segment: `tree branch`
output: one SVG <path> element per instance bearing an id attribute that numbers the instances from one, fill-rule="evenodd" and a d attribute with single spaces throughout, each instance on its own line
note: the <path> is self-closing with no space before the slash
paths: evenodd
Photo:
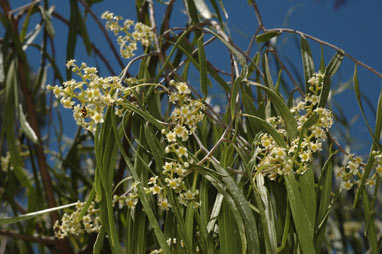
<path id="1" fill-rule="evenodd" d="M 274 29 L 269 29 L 265 30 L 268 32 L 273 31 L 278 31 L 282 33 L 286 33 L 284 32 L 297 34 L 301 36 L 303 35 L 307 38 L 308 38 L 321 44 L 342 52 L 346 56 L 355 63 L 365 68 L 373 73 L 382 79 L 382 73 L 381 73 L 377 71 L 373 68 L 364 63 L 347 53 L 342 49 L 332 44 L 313 36 L 302 32 L 297 30 L 286 28 L 272 28 Z"/>

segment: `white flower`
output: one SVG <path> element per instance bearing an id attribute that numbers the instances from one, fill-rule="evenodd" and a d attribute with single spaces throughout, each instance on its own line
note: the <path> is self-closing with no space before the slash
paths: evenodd
<path id="1" fill-rule="evenodd" d="M 165 178 L 165 181 L 168 183 L 167 186 L 175 190 L 176 189 L 179 187 L 181 183 L 181 179 L 179 178 Z"/>
<path id="2" fill-rule="evenodd" d="M 165 165 L 163 167 L 164 171 L 162 172 L 165 173 L 171 171 L 173 167 L 173 163 L 171 162 L 165 162 Z"/>
<path id="3" fill-rule="evenodd" d="M 70 100 L 72 99 L 68 97 L 69 98 L 62 98 L 61 100 L 61 104 L 65 107 L 63 108 L 67 108 L 71 109 L 74 104 L 74 102 Z"/>
<path id="4" fill-rule="evenodd" d="M 102 96 L 102 99 L 103 103 L 109 106 L 113 103 L 114 103 L 114 99 L 110 97 L 112 96 L 109 94 L 106 96 Z"/>
<path id="5" fill-rule="evenodd" d="M 177 87 L 178 90 L 180 94 L 190 94 L 191 92 L 191 90 L 190 90 L 185 82 L 182 82 L 178 84 Z"/>
<path id="6" fill-rule="evenodd" d="M 174 105 L 178 99 L 178 95 L 175 93 L 171 93 L 169 97 L 169 102 L 173 103 Z"/>
<path id="7" fill-rule="evenodd" d="M 158 176 L 154 176 L 156 177 L 152 177 L 148 180 L 148 184 L 156 184 L 156 179 L 157 181 Z"/>
<path id="8" fill-rule="evenodd" d="M 186 131 L 187 134 L 187 131 L 185 127 L 183 126 L 177 125 L 174 129 L 174 133 L 177 135 L 175 136 L 182 137 Z"/>
<path id="9" fill-rule="evenodd" d="M 311 157 L 311 153 L 309 152 L 304 152 L 298 156 L 300 157 L 300 158 L 302 162 L 307 162 L 309 161 Z"/>
<path id="10" fill-rule="evenodd" d="M 187 148 L 186 148 L 182 146 L 180 146 L 176 151 L 177 155 L 180 157 L 184 156 L 187 157 L 188 157 Z"/>
<path id="11" fill-rule="evenodd" d="M 56 86 L 53 88 L 53 92 L 56 98 L 57 98 L 62 95 L 62 89 L 60 87 Z"/>
<path id="12" fill-rule="evenodd" d="M 176 136 L 174 132 L 170 132 L 166 134 L 166 139 L 167 137 L 168 142 L 175 142 L 176 140 Z"/>
<path id="13" fill-rule="evenodd" d="M 130 196 L 125 200 L 125 203 L 128 207 L 132 209 L 135 208 L 136 204 L 137 206 L 138 199 L 136 197 Z"/>
<path id="14" fill-rule="evenodd" d="M 163 199 L 160 199 L 158 203 L 159 207 L 163 210 L 168 211 L 171 206 L 167 199 L 165 198 L 161 198 Z"/>
<path id="15" fill-rule="evenodd" d="M 380 176 L 382 176 L 382 164 L 381 164 L 377 166 L 376 169 L 376 173 Z"/>
<path id="16" fill-rule="evenodd" d="M 74 59 L 70 59 L 72 60 L 68 60 L 66 64 L 67 69 L 71 68 L 69 67 L 74 67 L 75 65 L 76 60 Z"/>
<path id="17" fill-rule="evenodd" d="M 283 159 L 284 159 L 286 155 L 285 150 L 284 148 L 279 147 L 275 149 L 273 150 L 275 151 L 273 151 L 276 157 L 276 158 Z"/>
<path id="18" fill-rule="evenodd" d="M 200 191 L 196 190 L 193 192 L 191 190 L 187 190 L 187 192 L 183 193 L 185 198 L 188 200 L 193 200 L 195 197 L 196 196 L 200 193 L 198 192 Z"/>
<path id="19" fill-rule="evenodd" d="M 153 195 L 160 194 L 162 189 L 159 185 L 155 185 L 151 187 L 150 190 L 151 191 Z"/>
<path id="20" fill-rule="evenodd" d="M 93 116 L 91 117 L 94 121 L 96 123 L 102 123 L 104 122 L 103 115 L 103 114 L 99 112 L 95 112 Z"/>
<path id="21" fill-rule="evenodd" d="M 310 149 L 314 152 L 321 150 L 321 144 L 320 142 L 316 142 L 316 143 L 311 142 L 310 145 Z"/>

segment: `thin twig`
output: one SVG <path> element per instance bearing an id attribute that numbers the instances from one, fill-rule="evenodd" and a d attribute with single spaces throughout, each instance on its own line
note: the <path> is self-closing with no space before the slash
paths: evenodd
<path id="1" fill-rule="evenodd" d="M 257 19 L 258 20 L 259 28 L 265 32 L 267 29 L 264 27 L 262 19 L 260 12 L 258 8 L 255 0 L 253 0 L 251 1 L 254 8 Z"/>
<path id="2" fill-rule="evenodd" d="M 20 234 L 6 230 L 2 229 L 0 229 L 0 235 L 1 235 L 15 239 L 21 240 L 29 242 L 33 242 L 42 244 L 47 245 L 55 245 L 57 244 L 57 240 L 52 237 L 41 237 L 25 235 Z"/>
<path id="3" fill-rule="evenodd" d="M 342 49 L 332 44 L 313 36 L 302 32 L 297 30 L 286 28 L 274 28 L 272 29 L 267 29 L 268 33 L 270 31 L 278 31 L 282 33 L 284 33 L 284 32 L 297 34 L 301 36 L 304 36 L 323 45 L 327 46 L 341 52 L 351 60 L 358 65 L 362 66 L 376 75 L 380 78 L 382 78 L 382 74 L 366 64 L 347 53 Z"/>
<path id="4" fill-rule="evenodd" d="M 157 50 L 160 55 L 160 57 L 162 57 L 160 52 L 161 52 L 160 45 L 157 32 L 157 27 L 155 19 L 155 12 L 152 0 L 147 0 L 149 8 L 149 17 L 151 25 L 151 29 L 153 33 L 154 36 L 153 37 L 155 46 Z"/>
<path id="5" fill-rule="evenodd" d="M 250 52 L 255 41 L 258 33 L 261 30 L 259 26 L 257 29 L 251 38 L 251 39 L 246 51 L 245 52 L 249 57 L 250 53 Z"/>

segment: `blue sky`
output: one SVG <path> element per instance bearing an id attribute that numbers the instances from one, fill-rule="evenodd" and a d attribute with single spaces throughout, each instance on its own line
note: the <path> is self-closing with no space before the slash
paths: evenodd
<path id="1" fill-rule="evenodd" d="M 339 9 L 334 9 L 330 1 L 302 0 L 268 0 L 266 1 L 257 1 L 266 28 L 273 28 L 286 27 L 295 29 L 309 34 L 340 47 L 353 56 L 374 68 L 382 73 L 382 35 L 381 31 L 382 19 L 382 1 L 374 0 L 360 1 L 350 0 Z M 234 42 L 245 50 L 248 45 L 251 36 L 257 28 L 257 22 L 253 8 L 249 6 L 247 0 L 223 0 L 226 9 L 229 17 L 226 21 Z M 106 0 L 101 3 L 93 4 L 93 9 L 99 17 L 103 11 L 108 10 L 129 19 L 135 19 L 135 7 L 133 1 L 111 0 Z M 359 66 L 358 70 L 361 89 L 375 105 L 382 86 L 381 79 Z M 283 35 L 278 38 L 277 45 L 281 58 L 290 59 L 302 74 L 301 58 L 292 35 Z M 64 74 L 65 56 L 65 50 L 58 50 L 66 47 L 68 28 L 60 22 L 54 21 L 56 32 L 57 62 Z M 356 103 L 354 94 L 349 90 L 335 97 L 336 101 L 343 106 L 344 112 L 349 118 L 360 113 Z M 89 17 L 86 24 L 90 27 L 89 37 L 101 48 L 105 55 L 113 59 L 111 52 L 107 45 L 106 41 L 93 20 Z M 333 83 L 351 81 L 355 64 L 346 57 Z M 171 26 L 182 26 L 186 23 L 182 2 L 178 0 L 174 10 L 174 16 L 171 22 Z M 208 57 L 212 58 L 218 63 L 227 63 L 228 58 L 225 51 L 221 54 L 221 47 L 205 48 L 209 53 Z M 75 132 L 75 125 L 69 110 L 63 110 L 65 133 L 71 138 Z M 64 17 L 69 18 L 69 1 L 61 0 L 49 1 L 51 5 L 56 5 L 56 10 Z M 360 117 L 356 122 L 352 135 L 360 138 L 367 137 L 367 129 Z M 84 47 L 78 47 L 75 58 L 79 61 L 84 61 L 90 65 L 94 64 L 94 58 L 87 56 Z M 309 41 L 315 60 L 315 65 L 319 66 L 320 45 L 314 42 Z M 33 69 L 37 71 L 39 60 L 37 50 L 31 50 L 28 54 L 36 59 L 36 63 L 31 63 Z M 163 5 L 154 0 L 154 4 L 157 9 L 157 18 L 159 22 L 163 14 Z M 327 63 L 335 52 L 325 46 L 325 59 Z M 18 7 L 31 1 L 11 0 L 12 8 Z M 120 70 L 117 63 L 113 60 L 110 63 L 119 74 Z M 368 115 L 372 121 L 372 117 L 369 110 Z M 374 127 L 374 121 L 370 122 Z M 221 64 L 223 69 L 225 64 Z"/>

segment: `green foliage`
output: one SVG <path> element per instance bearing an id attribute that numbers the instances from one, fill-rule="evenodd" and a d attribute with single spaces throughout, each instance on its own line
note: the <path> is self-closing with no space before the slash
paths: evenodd
<path id="1" fill-rule="evenodd" d="M 304 33 L 288 29 L 265 29 L 255 1 L 250 1 L 260 25 L 247 52 L 240 49 L 231 37 L 226 25 L 228 17 L 222 1 L 187 0 L 183 2 L 189 22 L 183 27 L 168 27 L 175 1 L 135 1 L 137 16 L 126 20 L 108 12 L 97 18 L 92 9 L 103 0 L 69 1 L 70 16 L 64 17 L 52 7 L 53 1 L 31 2 L 15 12 L 11 11 L 8 0 L 1 3 L 0 20 L 4 30 L 1 49 L 3 79 L 0 83 L 1 126 L 0 139 L 0 239 L 6 253 L 195 253 L 332 253 L 349 250 L 381 253 L 381 241 L 380 190 L 382 167 L 381 133 L 382 125 L 382 89 L 373 119 L 368 118 L 364 105 L 373 103 L 363 96 L 357 70 L 362 64 L 355 59 L 353 79 L 355 99 L 373 142 L 365 162 L 352 152 L 351 142 L 343 149 L 331 124 L 339 122 L 340 135 L 350 130 L 350 121 L 341 115 L 341 108 L 331 95 L 346 90 L 345 85 L 338 88 L 334 82 L 344 57 L 350 56 L 340 49 Z M 280 60 L 270 40 L 285 33 L 299 34 L 302 72 L 294 70 L 295 78 Z M 67 25 L 66 63 L 55 62 L 55 56 L 58 19 Z M 87 26 L 89 17 L 95 17 L 99 25 L 104 18 L 107 31 L 101 28 L 111 49 L 101 49 Z M 104 62 L 96 68 L 74 62 L 80 47 L 84 48 L 88 56 L 97 57 Z M 74 121 L 79 125 L 77 134 L 64 132 L 61 114 L 65 110 L 73 110 Z M 209 53 L 211 45 L 223 46 L 222 54 L 229 54 L 230 60 L 223 71 Z M 216 105 L 211 99 L 219 88 L 228 100 L 228 105 Z M 40 65 L 36 74 L 28 66 L 35 63 L 28 53 L 38 48 Z M 319 71 L 314 68 L 315 56 L 310 49 L 319 46 L 308 39 L 321 45 Z M 160 6 L 168 14 L 161 23 L 156 23 L 155 10 Z M 328 46 L 337 51 L 327 65 L 323 57 Z M 123 68 L 115 71 L 109 62 L 119 63 Z M 65 82 L 62 73 L 65 63 L 67 68 Z M 113 33 L 121 36 L 112 43 Z M 191 81 L 191 76 L 198 76 L 198 81 Z M 64 135 L 75 136 L 69 141 Z M 127 59 L 124 68 L 121 58 Z M 115 48 L 118 43 L 120 56 Z M 257 52 L 249 54 L 253 47 Z M 72 72 L 78 75 L 72 80 Z M 35 16 L 38 20 L 34 29 Z"/>

